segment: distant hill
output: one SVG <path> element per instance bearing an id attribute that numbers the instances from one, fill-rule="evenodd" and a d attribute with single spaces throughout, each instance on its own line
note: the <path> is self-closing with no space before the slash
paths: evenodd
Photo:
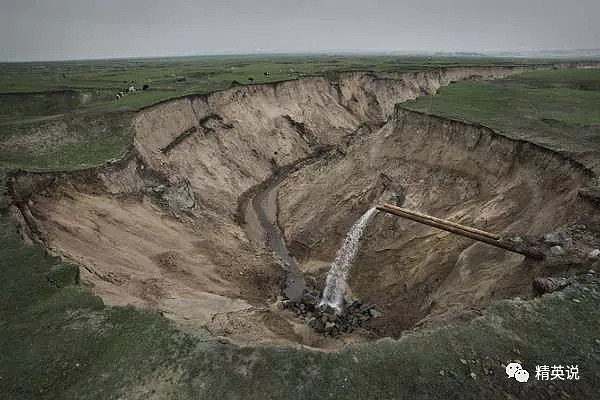
<path id="1" fill-rule="evenodd" d="M 572 50 L 543 50 L 535 51 L 513 52 L 491 52 L 485 54 L 489 56 L 512 57 L 557 58 L 600 58 L 600 49 L 574 49 Z"/>
<path id="2" fill-rule="evenodd" d="M 482 57 L 486 56 L 486 54 L 477 52 L 436 52 L 435 55 L 438 56 L 462 57 Z"/>

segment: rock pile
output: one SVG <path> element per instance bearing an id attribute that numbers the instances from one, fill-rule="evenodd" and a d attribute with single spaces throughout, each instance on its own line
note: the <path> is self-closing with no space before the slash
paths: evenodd
<path id="1" fill-rule="evenodd" d="M 356 299 L 350 302 L 345 302 L 341 313 L 330 307 L 319 307 L 320 295 L 319 291 L 307 289 L 300 301 L 295 301 L 286 300 L 282 302 L 283 308 L 291 310 L 307 323 L 314 330 L 327 336 L 337 336 L 343 333 L 351 333 L 357 328 L 369 329 L 369 323 L 371 319 L 381 315 L 374 307 L 363 304 L 360 300 Z"/>

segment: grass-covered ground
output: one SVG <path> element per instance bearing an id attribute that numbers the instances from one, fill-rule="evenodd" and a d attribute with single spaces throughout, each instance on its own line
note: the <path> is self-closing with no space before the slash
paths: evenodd
<path id="1" fill-rule="evenodd" d="M 220 84 L 229 84 L 233 79 L 245 84 L 251 76 L 258 82 L 263 81 L 289 79 L 308 74 L 323 74 L 330 71 L 367 70 L 380 71 L 403 71 L 454 66 L 477 65 L 515 65 L 552 63 L 557 60 L 476 57 L 414 56 L 358 56 L 303 54 L 282 55 L 269 55 L 195 56 L 171 58 L 128 59 L 46 62 L 0 63 L 0 93 L 15 93 L 44 92 L 71 89 L 118 89 L 134 80 L 138 85 L 149 84 L 151 89 L 170 91 L 199 89 L 209 90 Z M 176 77 L 185 77 L 185 82 L 177 81 Z M 264 72 L 270 72 L 270 77 L 265 76 Z"/>
<path id="2" fill-rule="evenodd" d="M 72 113 L 28 123 L 18 123 L 0 126 L 0 168 L 35 170 L 41 171 L 48 170 L 70 170 L 91 167 L 104 164 L 108 160 L 119 158 L 126 152 L 133 139 L 132 112 L 89 112 L 87 113 Z"/>
<path id="3" fill-rule="evenodd" d="M 436 96 L 422 97 L 402 105 L 407 108 L 438 115 L 482 124 L 513 137 L 523 138 L 556 150 L 572 153 L 593 168 L 596 163 L 600 146 L 600 70 L 554 70 L 531 72 L 501 80 L 460 82 L 441 89 Z"/>
<path id="4" fill-rule="evenodd" d="M 207 56 L 168 58 L 100 60 L 61 62 L 0 63 L 0 121 L 13 121 L 77 110 L 84 111 L 91 109 L 110 110 L 118 109 L 135 110 L 159 101 L 192 93 L 205 93 L 230 87 L 233 83 L 246 84 L 287 80 L 309 75 L 325 75 L 354 70 L 395 71 L 406 71 L 462 65 L 522 65 L 530 63 L 541 64 L 555 62 L 551 60 L 534 60 L 476 57 L 462 58 L 456 57 L 366 56 L 282 55 L 267 56 L 256 55 L 220 56 Z M 115 94 L 131 85 L 141 88 L 148 84 L 148 89 L 115 101 Z"/>
<path id="5" fill-rule="evenodd" d="M 40 92 L 47 93 L 65 90 L 90 94 L 89 99 L 82 104 L 71 96 L 63 96 L 52 103 L 60 103 L 63 109 L 136 109 L 158 101 L 191 93 L 204 93 L 230 87 L 234 81 L 244 84 L 292 79 L 309 74 L 323 74 L 335 71 L 358 69 L 399 69 L 427 65 L 447 64 L 453 62 L 442 59 L 429 60 L 409 58 L 369 57 L 282 56 L 272 57 L 246 56 L 214 56 L 174 58 L 103 60 L 51 63 L 22 63 L 0 64 L 0 93 L 9 93 L 13 96 L 4 96 L 0 102 L 0 110 L 12 107 L 11 112 L 4 113 L 4 117 L 10 119 L 15 115 L 13 101 L 23 103 L 17 94 L 23 95 L 37 93 L 37 103 L 28 110 L 20 110 L 20 117 L 27 117 L 33 114 L 46 115 L 53 113 L 56 107 L 46 107 Z M 117 92 L 132 85 L 140 88 L 148 84 L 148 89 L 133 96 L 127 96 L 117 102 L 114 98 Z"/>

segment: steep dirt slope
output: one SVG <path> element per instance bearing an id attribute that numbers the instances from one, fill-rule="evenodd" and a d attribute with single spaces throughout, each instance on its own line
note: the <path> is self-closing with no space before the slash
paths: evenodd
<path id="1" fill-rule="evenodd" d="M 421 114 L 399 108 L 381 130 L 357 138 L 337 157 L 311 165 L 294 174 L 281 185 L 278 198 L 279 220 L 293 253 L 300 259 L 305 269 L 321 279 L 349 227 L 365 210 L 387 199 L 402 202 L 405 207 L 507 235 L 540 236 L 566 224 L 575 223 L 592 212 L 593 206 L 579 198 L 579 189 L 588 182 L 590 175 L 583 167 L 552 152 L 528 143 L 508 139 L 485 128 Z M 547 273 L 540 265 L 528 265 L 521 256 L 397 217 L 380 214 L 369 225 L 350 282 L 350 288 L 355 296 L 375 305 L 385 314 L 375 324 L 387 334 L 397 335 L 403 330 L 414 326 L 423 318 L 451 317 L 461 311 L 484 306 L 491 300 L 530 292 L 532 277 Z"/>
<path id="2" fill-rule="evenodd" d="M 495 230 L 536 234 L 554 228 L 585 212 L 587 205 L 575 206 L 579 189 L 588 179 L 580 168 L 552 153 L 495 135 L 485 129 L 394 109 L 394 104 L 424 94 L 434 93 L 439 87 L 461 79 L 498 78 L 525 70 L 521 68 L 463 68 L 419 73 L 395 74 L 351 73 L 342 75 L 337 83 L 314 77 L 269 85 L 244 86 L 206 96 L 192 96 L 153 106 L 136 114 L 134 148 L 128 160 L 84 173 L 47 175 L 21 174 L 13 178 L 14 214 L 23 221 L 25 234 L 82 265 L 82 280 L 110 304 L 133 304 L 160 309 L 176 320 L 239 340 L 293 342 L 326 347 L 363 339 L 351 336 L 334 343 L 317 335 L 290 314 L 273 306 L 280 294 L 285 266 L 264 244 L 247 210 L 247 201 L 266 179 L 285 170 L 277 199 L 279 210 L 268 211 L 283 229 L 291 252 L 302 260 L 302 269 L 319 277 L 329 264 L 346 228 L 376 200 L 394 198 L 406 187 L 406 206 Z M 502 253 L 389 217 L 377 216 L 370 230 L 350 284 L 353 292 L 378 305 L 384 313 L 378 327 L 382 333 L 395 335 L 429 314 L 486 303 L 489 299 L 527 292 L 529 272 L 523 272 L 520 257 Z"/>

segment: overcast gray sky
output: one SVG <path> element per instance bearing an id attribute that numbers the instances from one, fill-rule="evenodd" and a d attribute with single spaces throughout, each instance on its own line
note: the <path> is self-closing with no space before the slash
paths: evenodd
<path id="1" fill-rule="evenodd" d="M 600 48 L 600 0 L 359 0 L 254 0 L 226 0 L 214 1 L 190 0 L 0 0 L 0 60 L 34 60 L 79 58 L 185 55 L 210 53 L 297 52 L 358 50 L 369 51 L 488 51 L 593 48 Z"/>

